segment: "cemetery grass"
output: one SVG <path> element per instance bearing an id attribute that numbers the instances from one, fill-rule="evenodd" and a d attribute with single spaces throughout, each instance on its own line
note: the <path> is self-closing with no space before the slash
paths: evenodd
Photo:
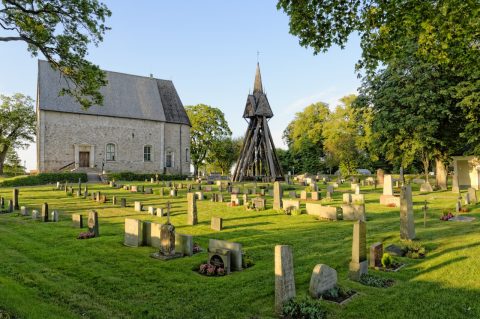
<path id="1" fill-rule="evenodd" d="M 135 194 L 101 185 L 89 185 L 89 191 L 102 191 L 111 201 L 111 195 L 127 198 L 128 208 L 115 207 L 110 203 L 98 204 L 89 199 L 74 198 L 49 186 L 20 188 L 20 205 L 40 209 L 42 202 L 48 202 L 51 210 L 60 210 L 60 223 L 41 223 L 15 213 L 0 215 L 0 318 L 2 312 L 20 318 L 274 318 L 274 246 L 279 243 L 293 246 L 296 289 L 299 297 L 307 297 L 311 272 L 316 264 L 323 263 L 337 269 L 340 286 L 358 291 L 359 295 L 343 306 L 318 301 L 329 313 L 330 318 L 480 318 L 478 273 L 480 269 L 480 237 L 479 230 L 480 206 L 471 205 L 469 215 L 477 218 L 473 223 L 443 222 L 439 220 L 444 209 L 454 210 L 456 196 L 448 191 L 420 195 L 414 185 L 415 224 L 417 236 L 428 250 L 426 259 L 413 260 L 401 258 L 407 265 L 398 274 L 368 270 L 371 274 L 396 280 L 395 284 L 388 289 L 364 286 L 347 278 L 351 249 L 353 221 L 320 221 L 309 215 L 288 216 L 270 209 L 263 211 L 247 211 L 242 207 L 227 207 L 225 203 L 198 201 L 199 225 L 187 226 L 185 190 L 180 191 L 178 198 L 172 199 L 158 195 Z M 256 264 L 251 268 L 223 277 L 210 278 L 195 273 L 192 269 L 207 259 L 206 251 L 193 256 L 164 262 L 148 257 L 156 249 L 149 247 L 131 248 L 123 246 L 125 217 L 162 222 L 167 219 L 133 211 L 135 199 L 147 206 L 163 207 L 168 200 L 172 202 L 172 220 L 177 232 L 194 235 L 194 241 L 206 250 L 209 238 L 240 242 Z M 367 220 L 367 246 L 382 240 L 386 245 L 399 242 L 399 210 L 377 204 L 382 190 L 365 186 Z M 92 208 L 99 212 L 100 237 L 87 240 L 75 239 L 82 230 L 71 227 L 71 213 L 87 214 Z M 217 232 L 210 229 L 211 216 L 224 217 L 224 231 Z M 429 201 L 427 228 L 423 228 L 423 213 L 421 208 L 425 199 Z M 0 196 L 10 199 L 12 190 L 0 187 Z M 341 204 L 342 193 L 336 191 L 332 205 Z M 272 199 L 267 196 L 267 208 L 272 208 Z M 346 184 L 339 191 L 347 191 Z M 326 189 L 322 185 L 322 197 Z"/>

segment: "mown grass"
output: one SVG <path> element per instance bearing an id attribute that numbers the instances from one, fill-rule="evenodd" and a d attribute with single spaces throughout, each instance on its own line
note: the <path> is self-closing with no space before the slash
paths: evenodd
<path id="1" fill-rule="evenodd" d="M 274 245 L 279 244 L 293 245 L 297 296 L 307 296 L 311 272 L 315 265 L 321 263 L 327 264 L 338 271 L 340 285 L 357 291 L 361 294 L 343 307 L 325 302 L 320 302 L 329 312 L 329 318 L 480 318 L 480 306 L 478 302 L 480 261 L 479 206 L 472 205 L 470 215 L 478 218 L 472 223 L 443 222 L 438 219 L 444 209 L 454 210 L 456 195 L 447 191 L 419 195 L 418 186 L 414 186 L 414 202 L 417 237 L 428 249 L 427 257 L 422 260 L 401 259 L 409 264 L 398 273 L 369 272 L 379 276 L 396 279 L 395 285 L 387 289 L 367 287 L 347 279 L 348 265 L 351 255 L 352 221 L 319 221 L 310 215 L 287 216 L 269 209 L 264 211 L 247 211 L 242 207 L 227 207 L 225 203 L 197 202 L 199 213 L 199 225 L 187 226 L 185 190 L 179 192 L 180 197 L 173 199 L 156 195 L 135 194 L 101 185 L 90 185 L 89 190 L 127 198 L 129 207 L 123 209 L 110 204 L 98 204 L 89 199 L 81 199 L 65 195 L 62 191 L 53 190 L 53 186 L 20 188 L 20 205 L 40 209 L 42 202 L 48 202 L 50 210 L 57 209 L 62 213 L 60 223 L 40 223 L 14 213 L 0 215 L 0 311 L 20 318 L 274 318 Z M 177 232 L 194 235 L 194 241 L 207 248 L 209 237 L 242 243 L 245 251 L 254 258 L 255 266 L 228 276 L 215 278 L 205 277 L 193 272 L 192 268 L 207 259 L 206 251 L 194 256 L 164 262 L 148 257 L 155 249 L 150 247 L 130 248 L 123 246 L 124 218 L 129 217 L 162 222 L 165 218 L 134 212 L 132 202 L 139 199 L 144 205 L 162 207 L 168 200 L 172 202 L 172 220 Z M 399 242 L 399 209 L 379 206 L 378 201 L 381 190 L 363 186 L 362 191 L 366 194 L 367 228 L 367 245 L 381 240 L 386 245 Z M 87 212 L 92 209 L 98 210 L 100 217 L 100 237 L 88 240 L 76 240 L 80 230 L 72 228 L 70 214 Z M 223 216 L 225 229 L 219 233 L 210 229 L 210 216 Z M 422 207 L 425 199 L 429 202 L 427 226 L 424 229 Z M 11 189 L 0 188 L 0 196 L 11 198 Z M 342 193 L 336 191 L 332 205 L 341 203 Z M 267 196 L 267 205 L 271 209 L 272 199 Z M 339 191 L 349 190 L 349 185 L 344 185 Z"/>

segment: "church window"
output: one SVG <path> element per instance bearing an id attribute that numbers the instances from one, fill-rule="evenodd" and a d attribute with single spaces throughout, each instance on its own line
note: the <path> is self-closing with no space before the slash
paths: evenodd
<path id="1" fill-rule="evenodd" d="M 145 162 L 150 161 L 152 161 L 152 147 L 153 146 L 148 145 L 144 146 L 144 160 Z"/>
<path id="2" fill-rule="evenodd" d="M 169 151 L 168 151 L 166 155 L 166 167 L 174 167 L 174 156 L 173 152 Z"/>
<path id="3" fill-rule="evenodd" d="M 110 143 L 106 145 L 106 160 L 109 161 L 115 161 L 115 144 L 111 143 Z"/>

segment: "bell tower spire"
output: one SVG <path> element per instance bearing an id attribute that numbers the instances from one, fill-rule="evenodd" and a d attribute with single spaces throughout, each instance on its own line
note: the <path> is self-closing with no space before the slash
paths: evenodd
<path id="1" fill-rule="evenodd" d="M 253 93 L 263 93 L 263 88 L 261 76 L 259 63 L 257 62 L 256 74 L 255 77 Z"/>

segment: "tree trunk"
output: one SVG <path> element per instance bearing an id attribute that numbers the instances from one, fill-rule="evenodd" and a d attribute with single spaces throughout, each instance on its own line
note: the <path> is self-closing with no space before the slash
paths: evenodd
<path id="1" fill-rule="evenodd" d="M 193 163 L 195 164 L 193 165 L 194 167 L 194 177 L 198 177 L 198 164 Z"/>
<path id="2" fill-rule="evenodd" d="M 435 177 L 436 175 L 436 185 L 442 190 L 447 190 L 448 180 L 448 175 L 447 166 L 440 158 L 436 158 L 435 160 L 436 168 Z"/>
<path id="3" fill-rule="evenodd" d="M 3 175 L 4 171 L 4 164 L 6 157 L 8 149 L 8 147 L 4 146 L 4 148 L 0 153 L 0 175 Z"/>

